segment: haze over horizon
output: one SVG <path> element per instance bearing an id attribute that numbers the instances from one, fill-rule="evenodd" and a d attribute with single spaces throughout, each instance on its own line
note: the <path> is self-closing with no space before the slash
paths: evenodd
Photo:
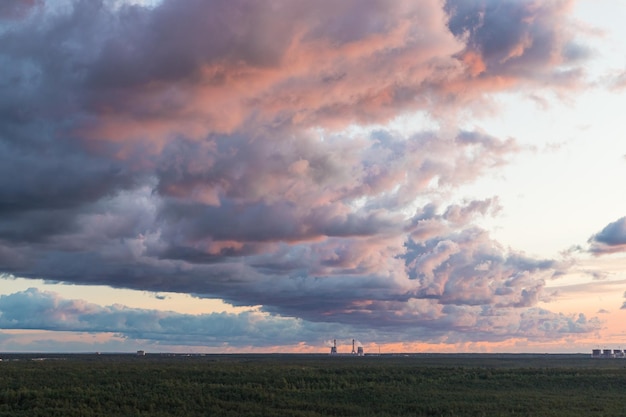
<path id="1" fill-rule="evenodd" d="M 0 7 L 0 352 L 102 352 L 145 350 L 149 352 L 328 352 L 333 339 L 346 346 L 353 337 L 369 352 L 527 352 L 588 352 L 595 347 L 626 348 L 626 149 L 622 115 L 626 105 L 626 3 L 607 0 L 351 0 L 337 1 L 273 0 L 7 0 Z"/>

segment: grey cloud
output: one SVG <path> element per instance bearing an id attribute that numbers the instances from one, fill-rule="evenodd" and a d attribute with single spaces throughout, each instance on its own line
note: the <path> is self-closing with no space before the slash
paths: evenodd
<path id="1" fill-rule="evenodd" d="M 467 206 L 453 205 L 448 207 L 443 215 L 443 218 L 451 222 L 458 224 L 467 224 L 476 213 L 484 216 L 489 212 L 496 214 L 501 208 L 497 198 L 490 199 L 479 201 L 478 200 L 472 201 Z"/>
<path id="2" fill-rule="evenodd" d="M 593 241 L 610 245 L 621 245 L 626 244 L 626 217 L 622 217 L 616 221 L 611 223 L 605 227 L 602 231 L 597 234 L 593 236 Z"/>
<path id="3" fill-rule="evenodd" d="M 198 144 L 177 141 L 164 156 L 157 188 L 165 197 L 160 214 L 164 236 L 186 237 L 193 242 L 203 239 L 246 242 L 314 240 L 324 236 L 369 236 L 377 234 L 398 233 L 403 226 L 397 212 L 417 195 L 431 193 L 427 183 L 435 177 L 443 187 L 473 180 L 492 164 L 503 163 L 505 157 L 518 149 L 513 141 L 500 142 L 497 138 L 474 135 L 472 140 L 464 139 L 451 151 L 444 139 L 427 133 L 406 138 L 378 131 L 370 139 L 346 144 L 341 137 L 327 140 L 323 148 L 314 138 L 304 136 L 297 142 L 276 137 L 271 148 L 264 147 L 261 140 L 249 141 L 239 137 L 218 137 L 212 143 Z M 498 209 L 495 201 L 471 202 L 468 208 L 451 207 L 446 216 L 464 222 L 473 214 Z M 352 200 L 365 197 L 367 203 L 360 211 L 350 208 Z M 185 242 L 181 241 L 176 252 L 183 255 Z M 194 251 L 190 248 L 188 255 L 195 257 Z"/>
<path id="4" fill-rule="evenodd" d="M 313 208 L 302 212 L 301 208 L 289 203 L 239 205 L 224 201 L 219 207 L 170 203 L 166 209 L 159 214 L 168 219 L 168 228 L 173 228 L 172 233 L 183 233 L 190 241 L 209 237 L 216 240 L 254 241 L 252 242 L 309 240 L 321 236 L 350 236 L 371 235 L 399 228 L 392 219 L 384 213 L 343 213 L 337 210 L 322 208 Z"/>
<path id="5" fill-rule="evenodd" d="M 620 92 L 619 91 L 623 90 L 626 86 L 626 70 L 619 70 L 612 73 L 606 76 L 603 80 L 606 85 L 608 89 Z"/>
<path id="6" fill-rule="evenodd" d="M 94 20 L 87 3 L 97 8 L 96 2 L 77 3 L 71 15 L 52 16 L 48 22 L 46 13 L 37 13 L 22 26 L 13 24 L 0 34 L 0 79 L 0 91 L 0 178 L 0 219 L 1 237 L 14 242 L 35 242 L 44 240 L 64 230 L 71 231 L 75 226 L 74 218 L 82 210 L 88 210 L 91 204 L 136 186 L 141 175 L 119 161 L 98 154 L 86 144 L 75 138 L 71 130 L 84 114 L 82 110 L 79 90 L 81 65 L 69 39 L 81 32 L 84 17 L 87 25 Z"/>
<path id="7" fill-rule="evenodd" d="M 58 281 L 99 284 L 143 290 L 185 292 L 202 296 L 223 298 L 237 305 L 263 305 L 266 311 L 316 322 L 332 321 L 374 329 L 382 329 L 409 324 L 427 328 L 440 327 L 436 332 L 460 331 L 458 326 L 446 327 L 448 322 L 457 323 L 453 312 L 468 311 L 473 318 L 477 310 L 453 310 L 443 318 L 425 319 L 443 306 L 450 305 L 479 308 L 490 304 L 503 311 L 531 307 L 537 303 L 543 287 L 543 280 L 555 267 L 552 261 L 530 259 L 514 253 L 507 253 L 488 237 L 485 232 L 477 229 L 456 230 L 465 225 L 449 221 L 430 205 L 417 215 L 422 221 L 439 223 L 433 236 L 406 244 L 403 257 L 403 234 L 330 237 L 318 242 L 280 243 L 247 252 L 235 245 L 233 252 L 217 252 L 214 262 L 189 263 L 200 261 L 191 257 L 177 260 L 162 256 L 167 248 L 158 233 L 123 237 L 105 222 L 102 229 L 92 229 L 83 237 L 79 234 L 64 238 L 70 242 L 85 240 L 85 246 L 79 248 L 67 246 L 65 251 L 33 250 L 28 267 L 22 266 L 19 276 L 42 277 Z M 479 214 L 486 205 L 470 202 L 465 206 L 452 206 L 467 214 L 474 208 Z M 100 222 L 107 218 L 112 226 L 118 223 L 113 211 L 104 218 L 95 213 Z M 417 310 L 411 307 L 422 301 L 435 302 Z M 117 204 L 125 213 L 129 208 L 122 198 Z M 210 256 L 198 247 L 195 253 Z M 450 213 L 452 208 L 442 208 L 442 213 Z M 58 244 L 70 244 L 58 237 Z M 111 238 L 106 238 L 105 230 L 111 231 Z"/>
<path id="8" fill-rule="evenodd" d="M 589 51 L 583 46 L 575 42 L 566 22 L 561 19 L 562 12 L 573 2 L 564 1 L 529 2 L 510 0 L 503 1 L 493 0 L 447 0 L 444 6 L 450 17 L 448 26 L 455 35 L 466 40 L 466 49 L 461 55 L 473 53 L 479 55 L 483 68 L 475 68 L 475 74 L 485 77 L 502 75 L 515 76 L 530 79 L 537 77 L 552 82 L 569 84 L 572 79 L 580 79 L 579 67 L 575 67 L 584 58 L 589 57 Z M 558 66 L 574 66 L 574 71 L 564 70 Z M 564 37 L 564 32 L 570 36 Z"/>
<path id="9" fill-rule="evenodd" d="M 623 217 L 609 224 L 598 233 L 592 236 L 588 241 L 590 244 L 590 252 L 597 255 L 600 255 L 626 251 L 626 217 Z"/>
<path id="10" fill-rule="evenodd" d="M 8 146 L 4 147 L 0 161 L 0 183 L 3 193 L 3 200 L 0 204 L 0 213 L 22 212 L 32 210 L 61 209 L 74 208 L 82 203 L 95 201 L 132 187 L 135 180 L 128 168 L 114 161 L 93 157 L 56 143 L 57 148 L 37 150 L 29 150 L 26 155 L 23 148 Z"/>
<path id="11" fill-rule="evenodd" d="M 513 138 L 509 138 L 505 140 L 502 140 L 480 131 L 461 131 L 456 138 L 456 143 L 463 145 L 470 145 L 479 146 L 486 149 L 489 149 L 494 156 L 500 156 L 505 155 L 515 150 L 520 150 Z"/>
<path id="12" fill-rule="evenodd" d="M 480 200 L 464 201 L 463 204 L 451 204 L 443 210 L 443 214 L 438 214 L 439 208 L 435 203 L 429 203 L 418 209 L 411 219 L 409 224 L 406 228 L 412 238 L 416 241 L 424 241 L 430 239 L 431 237 L 444 235 L 458 227 L 463 227 L 468 224 L 471 224 L 476 217 L 484 216 L 490 213 L 495 215 L 501 208 L 497 197 L 493 197 L 485 200 Z"/>
<path id="13" fill-rule="evenodd" d="M 192 345 L 221 346 L 225 345 L 236 346 L 273 346 L 277 343 L 294 344 L 300 342 L 319 343 L 319 332 L 334 332 L 337 326 L 308 324 L 296 319 L 276 317 L 254 312 L 235 313 L 217 313 L 194 315 L 171 312 L 130 308 L 118 305 L 104 307 L 79 300 L 70 300 L 61 298 L 56 294 L 32 288 L 22 292 L 0 296 L 0 327 L 7 329 L 27 329 L 82 332 L 108 332 L 115 333 L 127 338 Z"/>
<path id="14" fill-rule="evenodd" d="M 17 19 L 25 17 L 29 13 L 33 7 L 37 6 L 41 2 L 38 0 L 4 0 L 0 5 L 0 19 Z"/>
<path id="15" fill-rule="evenodd" d="M 587 333 L 591 331 L 596 331 L 601 329 L 601 322 L 596 318 L 588 319 L 585 315 L 581 313 L 576 316 L 568 316 L 561 314 L 555 314 L 546 310 L 540 309 L 533 309 L 523 314 L 521 325 L 523 335 L 529 333 L 525 331 L 528 327 L 534 329 L 531 333 L 531 338 L 536 338 L 541 339 L 550 338 L 552 334 L 556 333 L 565 334 Z"/>
<path id="16" fill-rule="evenodd" d="M 413 316 L 400 334 L 394 326 L 377 329 L 369 328 L 360 324 L 316 323 L 251 311 L 240 313 L 217 313 L 194 315 L 163 311 L 129 308 L 121 305 L 101 306 L 80 300 L 63 299 L 56 294 L 32 289 L 0 297 L 0 326 L 5 329 L 20 329 L 91 333 L 108 332 L 128 341 L 195 346 L 230 348 L 254 346 L 258 348 L 303 343 L 310 345 L 322 345 L 327 338 L 350 334 L 362 341 L 391 342 L 420 340 L 436 342 L 445 340 L 449 342 L 497 341 L 512 337 L 547 340 L 558 339 L 569 334 L 597 331 L 601 323 L 596 318 L 588 319 L 582 314 L 577 317 L 553 313 L 546 310 L 535 308 L 520 312 L 512 310 L 497 310 L 481 307 L 446 306 L 438 309 L 432 301 L 412 302 L 412 311 L 421 313 Z M 372 314 L 375 318 L 381 310 L 373 310 Z"/>
<path id="17" fill-rule="evenodd" d="M 610 292 L 621 291 L 626 283 L 626 280 L 606 280 L 602 281 L 592 281 L 582 284 L 566 285 L 551 287 L 551 289 L 561 295 L 561 294 L 566 296 L 574 294 L 575 295 L 580 295 L 599 294 L 603 292 Z"/>
<path id="18" fill-rule="evenodd" d="M 493 340 L 495 335 L 500 334 L 503 339 L 515 337 L 521 337 L 528 340 L 541 341 L 554 340 L 568 335 L 584 333 L 593 333 L 599 331 L 602 327 L 602 322 L 597 318 L 587 318 L 584 314 L 572 315 L 551 312 L 545 309 L 535 307 L 525 310 L 513 312 L 511 318 L 511 312 L 496 312 L 489 309 L 483 309 L 479 315 L 475 327 L 477 332 L 484 333 L 473 340 Z"/>
<path id="19" fill-rule="evenodd" d="M 545 281 L 564 267 L 554 260 L 530 258 L 520 253 L 504 249 L 484 231 L 478 228 L 465 226 L 469 223 L 467 216 L 473 212 L 484 213 L 492 205 L 497 208 L 497 199 L 491 200 L 473 201 L 464 206 L 453 205 L 443 210 L 443 216 L 437 213 L 437 208 L 431 204 L 418 211 L 411 223 L 410 233 L 411 238 L 406 244 L 405 258 L 409 278 L 418 282 L 419 286 L 414 291 L 417 297 L 436 300 L 442 304 L 488 306 L 526 308 L 536 305 L 542 295 Z"/>
<path id="20" fill-rule="evenodd" d="M 293 35 L 296 2 L 269 6 L 254 2 L 217 0 L 209 2 L 196 0 L 177 1 L 165 0 L 155 9 L 133 6 L 123 6 L 116 17 L 115 30 L 106 41 L 99 57 L 93 64 L 93 71 L 88 81 L 89 85 L 99 88 L 122 88 L 137 87 L 149 81 L 179 81 L 195 76 L 203 65 L 214 63 L 244 63 L 251 66 L 274 66 L 278 64 Z M 218 83 L 229 75 L 223 72 L 216 74 L 212 81 Z M 282 19 L 275 19 L 278 14 Z"/>

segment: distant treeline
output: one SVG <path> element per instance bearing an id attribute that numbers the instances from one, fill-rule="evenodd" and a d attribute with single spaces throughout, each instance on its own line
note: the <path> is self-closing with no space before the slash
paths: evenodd
<path id="1" fill-rule="evenodd" d="M 128 355 L 0 355 L 0 416 L 60 416 L 65 417 L 118 416 L 435 416 L 626 416 L 626 363 L 619 361 L 599 361 L 580 355 L 444 355 L 337 357 L 309 355 L 238 355 L 174 356 L 149 354 L 141 357 Z"/>

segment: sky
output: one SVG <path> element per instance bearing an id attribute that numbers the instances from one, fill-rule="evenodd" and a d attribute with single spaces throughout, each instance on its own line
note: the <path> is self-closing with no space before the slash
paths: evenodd
<path id="1" fill-rule="evenodd" d="M 197 353 L 284 352 L 326 353 L 336 338 L 339 352 L 350 352 L 352 338 L 368 352 L 589 352 L 593 348 L 626 348 L 626 140 L 622 137 L 626 104 L 626 2 L 611 0 L 319 0 L 153 0 L 7 0 L 0 3 L 0 352 L 190 352 Z"/>

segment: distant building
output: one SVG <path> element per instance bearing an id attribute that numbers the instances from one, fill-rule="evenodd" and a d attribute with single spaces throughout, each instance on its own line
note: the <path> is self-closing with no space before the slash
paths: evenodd
<path id="1" fill-rule="evenodd" d="M 333 342 L 333 346 L 331 348 L 330 354 L 332 355 L 336 355 L 337 353 L 336 339 L 334 339 Z"/>
<path id="2" fill-rule="evenodd" d="M 364 356 L 364 348 L 361 346 L 360 345 L 357 349 L 357 356 Z"/>
<path id="3" fill-rule="evenodd" d="M 138 350 L 137 352 L 137 356 L 145 356 L 145 351 L 143 350 Z"/>
<path id="4" fill-rule="evenodd" d="M 607 349 L 593 349 L 591 356 L 593 358 L 600 358 L 604 359 L 615 358 L 626 358 L 626 351 L 619 349 L 613 349 L 615 350 Z"/>

